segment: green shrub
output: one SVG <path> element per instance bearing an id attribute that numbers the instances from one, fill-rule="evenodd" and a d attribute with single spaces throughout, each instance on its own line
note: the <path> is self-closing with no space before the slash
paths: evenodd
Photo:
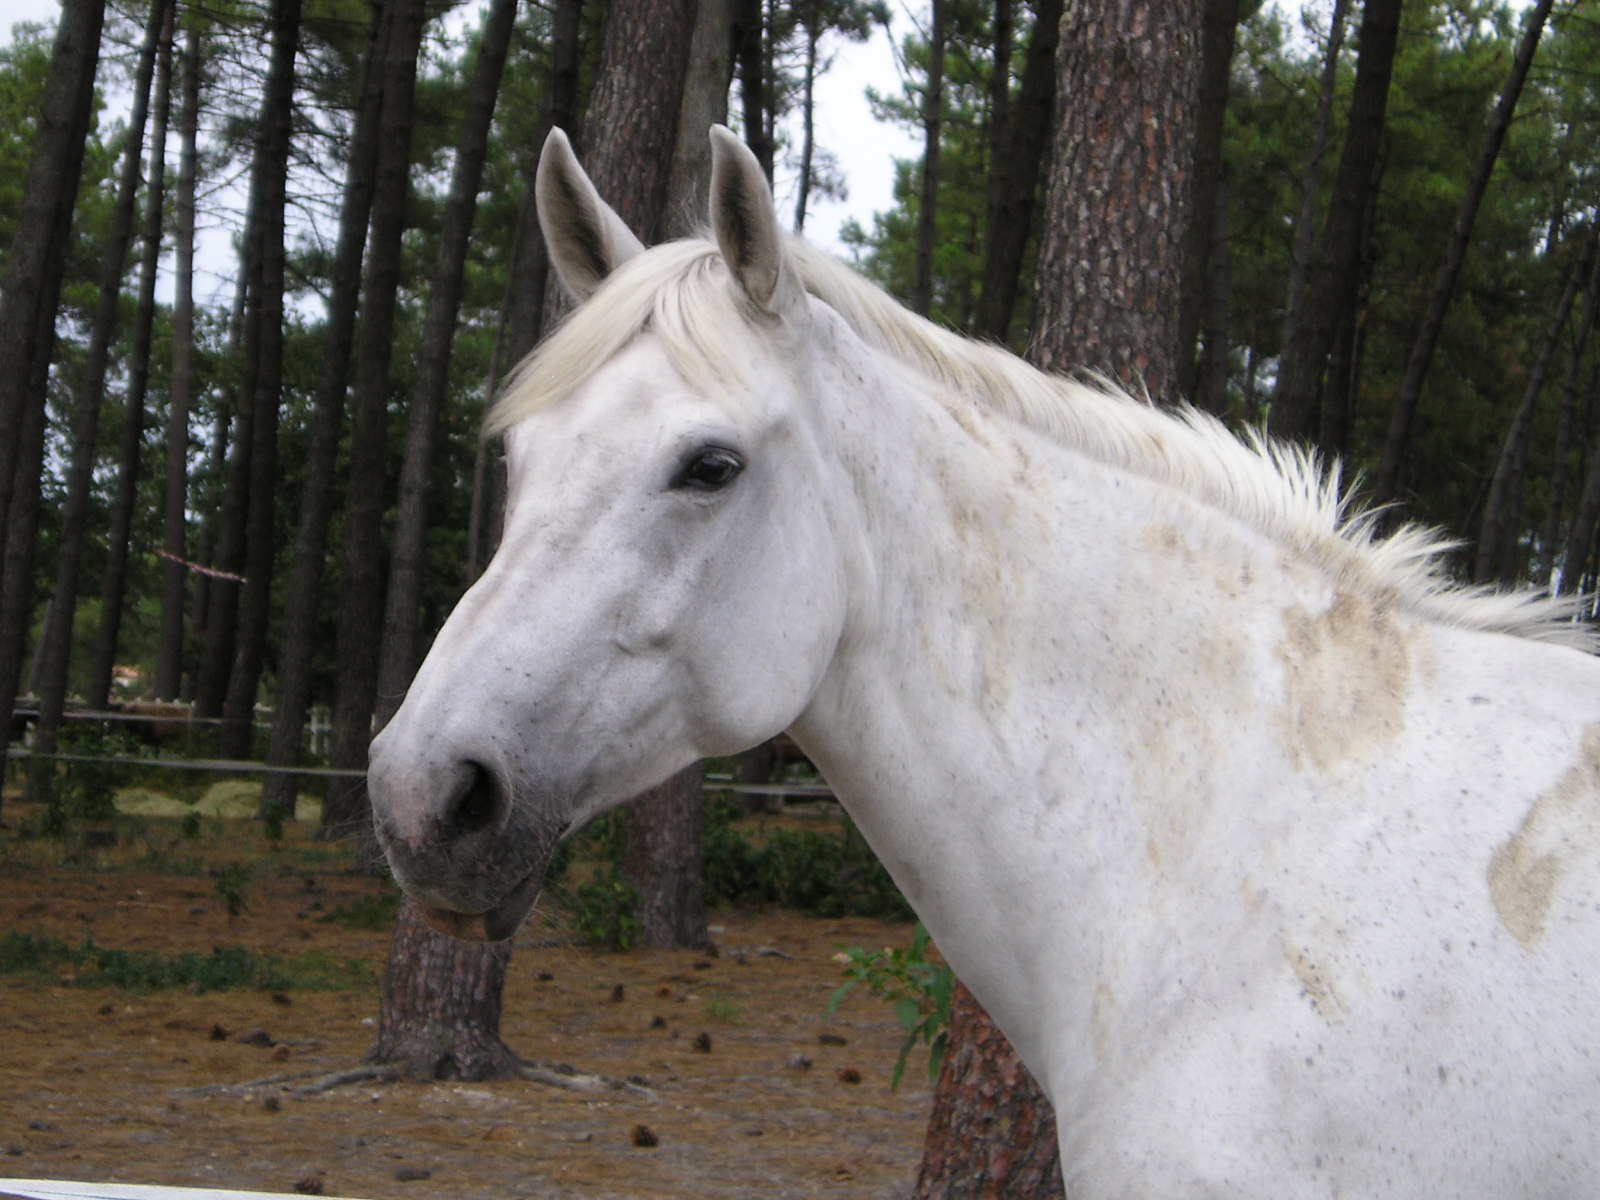
<path id="1" fill-rule="evenodd" d="M 78 947 L 49 936 L 12 931 L 0 937 L 0 975 L 55 978 L 70 974 L 75 987 L 109 987 L 134 991 L 152 991 L 180 987 L 199 992 L 248 989 L 272 991 L 307 990 L 369 991 L 374 984 L 367 965 L 357 960 L 339 961 L 317 952 L 290 958 L 259 954 L 240 947 L 216 947 L 208 955 L 190 951 L 171 956 L 152 951 L 104 948 L 87 939 Z"/>
<path id="2" fill-rule="evenodd" d="M 400 899 L 399 891 L 392 889 L 384 893 L 363 895 L 352 900 L 338 905 L 318 920 L 322 923 L 334 924 L 350 929 L 374 931 L 383 931 L 393 927 L 397 917 Z"/>
<path id="3" fill-rule="evenodd" d="M 47 836 L 61 837 L 77 825 L 109 821 L 116 815 L 115 796 L 121 777 L 122 765 L 110 762 L 41 760 L 38 789 L 45 804 L 43 831 Z M 57 742 L 59 754 L 92 758 L 140 756 L 144 748 L 125 731 L 104 729 L 93 725 L 72 725 L 61 731 Z"/>
<path id="4" fill-rule="evenodd" d="M 641 930 L 637 914 L 639 894 L 632 884 L 613 867 L 603 866 L 589 879 L 577 885 L 572 891 L 569 909 L 575 931 L 587 945 L 624 952 L 637 944 Z"/>
<path id="5" fill-rule="evenodd" d="M 831 1017 L 851 990 L 861 984 L 892 1005 L 907 1036 L 901 1047 L 892 1076 L 891 1088 L 898 1089 L 911 1051 L 920 1042 L 929 1046 L 929 1080 L 936 1080 L 946 1052 L 954 979 L 950 967 L 929 961 L 926 954 L 931 937 L 919 921 L 910 947 L 868 951 L 854 946 L 843 951 L 845 982 L 833 993 L 826 1010 Z"/>
<path id="6" fill-rule="evenodd" d="M 709 905 L 778 905 L 826 917 L 864 916 L 895 920 L 912 920 L 912 911 L 886 871 L 848 816 L 837 828 L 825 830 L 774 830 L 759 844 L 732 825 L 734 807 L 724 802 L 708 803 L 703 846 L 704 897 Z"/>
<path id="7" fill-rule="evenodd" d="M 850 818 L 821 829 L 775 829 L 762 838 L 750 835 L 734 824 L 742 814 L 739 804 L 725 795 L 707 797 L 702 842 L 703 893 L 707 906 L 785 907 L 824 917 L 860 916 L 910 921 L 915 915 Z M 617 869 L 625 830 L 620 813 L 603 817 L 559 844 L 548 871 L 546 885 L 553 892 L 570 873 L 573 863 L 595 864 L 597 870 L 589 880 L 571 889 L 568 907 L 580 936 L 591 944 L 623 949 L 637 941 L 636 893 Z"/>

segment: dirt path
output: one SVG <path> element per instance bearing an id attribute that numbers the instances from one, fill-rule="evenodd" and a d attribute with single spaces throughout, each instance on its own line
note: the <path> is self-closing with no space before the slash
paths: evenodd
<path id="1" fill-rule="evenodd" d="M 719 955 L 638 951 L 622 955 L 538 945 L 552 930 L 531 925 L 520 937 L 507 984 L 503 1034 L 529 1060 L 640 1081 L 648 1091 L 581 1093 L 532 1082 L 359 1084 L 305 1097 L 286 1083 L 232 1091 L 205 1090 L 281 1074 L 326 1072 L 356 1064 L 372 1040 L 377 992 L 130 992 L 77 986 L 73 980 L 0 979 L 0 1175 L 294 1191 L 297 1184 L 369 1200 L 534 1197 L 898 1197 L 910 1194 L 931 1094 L 918 1060 L 897 1094 L 887 1084 L 902 1035 L 888 1007 L 869 997 L 852 997 L 831 1022 L 824 1008 L 841 975 L 832 957 L 843 945 L 881 946 L 909 942 L 908 926 L 773 913 L 714 917 Z M 19 930 L 115 948 L 207 951 L 224 944 L 291 956 L 311 951 L 367 963 L 379 978 L 388 934 L 350 930 L 318 919 L 338 906 L 382 891 L 379 883 L 332 868 L 288 870 L 250 885 L 248 910 L 231 923 L 209 877 L 133 869 L 103 873 L 0 857 L 0 933 Z M 634 1144 L 640 1125 L 655 1135 L 653 1148 Z"/>

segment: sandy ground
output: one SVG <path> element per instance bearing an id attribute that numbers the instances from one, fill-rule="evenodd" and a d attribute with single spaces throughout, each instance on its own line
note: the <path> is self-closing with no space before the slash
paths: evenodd
<path id="1" fill-rule="evenodd" d="M 310 846 L 253 863 L 247 910 L 230 920 L 210 875 L 220 852 L 213 842 L 183 843 L 158 831 L 137 844 L 63 863 L 58 845 L 0 837 L 0 934 L 14 929 L 109 947 L 207 951 L 226 944 L 284 956 L 316 951 L 369 964 L 374 985 L 346 992 L 132 992 L 82 986 L 75 979 L 0 977 L 0 1175 L 312 1192 L 366 1198 L 591 1197 L 901 1197 L 911 1192 L 931 1095 L 919 1058 L 896 1093 L 888 1082 L 902 1034 L 887 1005 L 854 995 L 831 1020 L 824 1009 L 841 976 L 833 956 L 844 946 L 909 943 L 911 927 L 858 919 L 818 920 L 787 912 L 714 914 L 716 954 L 639 951 L 618 955 L 549 943 L 558 933 L 536 920 L 520 935 L 507 983 L 503 1035 L 525 1059 L 642 1083 L 642 1088 L 579 1092 L 525 1080 L 476 1084 L 359 1083 L 308 1096 L 298 1090 L 308 1078 L 357 1064 L 372 1041 L 387 932 L 352 930 L 319 919 L 338 906 L 385 888 Z M 285 1074 L 294 1079 L 239 1086 Z"/>

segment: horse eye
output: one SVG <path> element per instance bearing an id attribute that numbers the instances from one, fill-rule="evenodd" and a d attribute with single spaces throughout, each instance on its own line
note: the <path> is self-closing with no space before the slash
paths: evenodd
<path id="1" fill-rule="evenodd" d="M 716 491 L 730 484 L 743 468 L 743 463 L 733 451 L 718 447 L 706 447 L 696 451 L 687 458 L 672 481 L 672 488 L 706 491 Z"/>

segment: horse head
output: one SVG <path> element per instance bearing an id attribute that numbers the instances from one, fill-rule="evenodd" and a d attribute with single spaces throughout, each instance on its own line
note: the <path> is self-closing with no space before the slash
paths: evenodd
<path id="1" fill-rule="evenodd" d="M 832 498 L 840 490 L 794 350 L 808 321 L 808 300 L 790 268 L 769 189 L 753 154 L 721 127 L 713 131 L 712 239 L 645 249 L 597 193 L 559 130 L 544 146 L 536 184 L 540 219 L 558 275 L 580 306 L 521 370 L 490 422 L 505 433 L 509 487 L 502 543 L 490 565 L 445 623 L 397 714 L 372 744 L 368 779 L 378 836 L 397 878 L 437 927 L 464 937 L 509 937 L 533 907 L 553 849 L 562 835 L 701 758 L 737 752 L 783 730 L 802 712 L 825 673 L 846 621 Z"/>

